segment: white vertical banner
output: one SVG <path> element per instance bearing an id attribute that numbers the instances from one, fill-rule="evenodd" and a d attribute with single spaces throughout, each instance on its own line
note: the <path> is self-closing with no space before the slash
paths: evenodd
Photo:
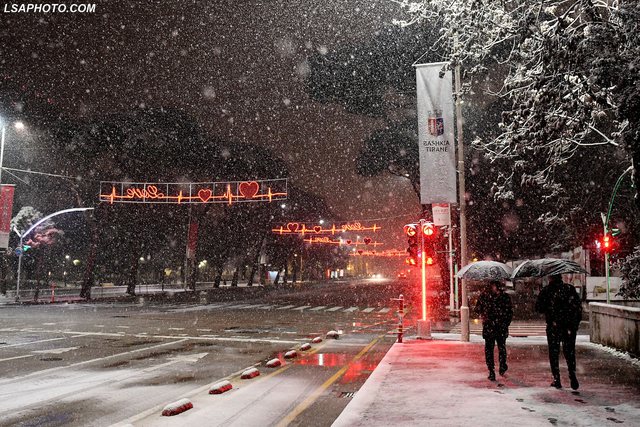
<path id="1" fill-rule="evenodd" d="M 457 203 L 456 180 L 456 165 L 454 141 L 454 122 L 453 83 L 451 70 L 443 71 L 446 63 L 416 64 L 418 132 L 420 169 L 420 198 L 422 204 L 443 203 Z"/>

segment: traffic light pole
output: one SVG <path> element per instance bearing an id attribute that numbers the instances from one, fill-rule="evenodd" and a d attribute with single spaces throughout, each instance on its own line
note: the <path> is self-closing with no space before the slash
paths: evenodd
<path id="1" fill-rule="evenodd" d="M 614 200 L 622 181 L 624 177 L 633 170 L 633 166 L 629 166 L 620 176 L 616 182 L 610 201 L 608 208 L 607 215 L 601 214 L 603 222 L 603 226 L 604 230 L 603 238 L 609 235 L 609 222 L 613 206 Z M 605 264 L 605 271 L 607 291 L 607 303 L 610 303 L 610 280 L 609 257 L 609 253 L 605 249 L 605 254 L 604 258 Z"/>
<path id="2" fill-rule="evenodd" d="M 427 221 L 420 218 L 419 225 L 420 242 L 421 276 L 422 298 L 421 302 L 422 308 L 422 319 L 418 321 L 418 328 L 417 338 L 422 339 L 431 339 L 431 328 L 430 321 L 427 316 L 427 309 L 426 296 L 427 292 L 426 285 L 426 261 L 427 255 L 425 249 L 425 245 L 424 226 Z"/>

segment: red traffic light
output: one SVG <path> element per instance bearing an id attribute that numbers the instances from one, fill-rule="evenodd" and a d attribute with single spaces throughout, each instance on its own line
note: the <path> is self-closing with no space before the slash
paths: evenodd
<path id="1" fill-rule="evenodd" d="M 612 244 L 613 246 L 610 236 L 607 234 L 606 233 L 603 237 L 602 243 L 602 247 L 605 252 L 607 253 L 611 252 L 612 248 Z"/>
<path id="2" fill-rule="evenodd" d="M 430 237 L 434 235 L 435 233 L 435 227 L 433 223 L 431 223 L 427 222 L 429 223 L 424 223 L 422 226 L 422 232 L 425 236 Z"/>
<path id="3" fill-rule="evenodd" d="M 411 237 L 416 236 L 417 232 L 418 232 L 418 228 L 417 224 L 406 224 L 404 227 L 404 231 L 407 236 Z"/>

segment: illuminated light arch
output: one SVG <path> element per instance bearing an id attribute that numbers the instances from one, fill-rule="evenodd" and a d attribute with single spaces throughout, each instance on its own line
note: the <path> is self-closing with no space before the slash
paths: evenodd
<path id="1" fill-rule="evenodd" d="M 406 257 L 407 255 L 406 251 L 403 251 L 395 249 L 390 249 L 382 251 L 370 250 L 366 250 L 359 253 L 357 252 L 349 253 L 349 256 L 364 256 L 387 257 Z"/>
<path id="2" fill-rule="evenodd" d="M 99 200 L 110 203 L 147 203 L 188 204 L 221 203 L 231 204 L 239 202 L 253 202 L 281 200 L 286 200 L 288 195 L 287 186 L 287 178 L 282 179 L 193 183 L 144 183 L 122 182 L 100 182 Z"/>
<path id="3" fill-rule="evenodd" d="M 315 225 L 308 227 L 303 223 L 291 222 L 284 225 L 278 226 L 272 229 L 272 232 L 279 234 L 300 234 L 304 236 L 306 234 L 329 234 L 334 235 L 338 233 L 371 231 L 376 232 L 382 229 L 382 227 L 374 223 L 372 226 L 365 226 L 358 222 L 345 223 L 341 225 L 332 224 L 331 228 L 324 228 L 320 225 Z"/>
<path id="4" fill-rule="evenodd" d="M 383 245 L 383 243 L 375 241 L 375 242 L 370 241 L 368 244 L 363 241 L 355 241 L 339 239 L 337 240 L 333 240 L 329 237 L 310 237 L 302 240 L 305 242 L 314 244 L 315 243 L 334 244 L 344 246 L 358 246 L 365 245 L 369 247 L 375 247 Z"/>

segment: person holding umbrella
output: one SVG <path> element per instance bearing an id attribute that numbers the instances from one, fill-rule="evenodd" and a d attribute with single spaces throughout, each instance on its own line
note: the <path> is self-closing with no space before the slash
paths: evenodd
<path id="1" fill-rule="evenodd" d="M 510 296 L 503 291 L 501 282 L 497 280 L 491 280 L 488 285 L 480 294 L 477 301 L 475 311 L 481 317 L 483 324 L 482 335 L 485 341 L 485 359 L 489 372 L 488 380 L 492 381 L 496 380 L 495 372 L 494 351 L 496 343 L 498 347 L 499 363 L 499 374 L 504 375 L 508 369 L 507 360 L 506 340 L 509 333 L 508 328 L 512 320 L 513 314 L 512 304 Z"/>
<path id="2" fill-rule="evenodd" d="M 580 387 L 576 374 L 576 363 L 575 348 L 576 336 L 582 315 L 582 310 L 580 298 L 574 287 L 563 282 L 561 274 L 552 274 L 548 285 L 541 290 L 536 302 L 536 311 L 545 314 L 549 359 L 553 380 L 551 387 L 562 388 L 560 377 L 559 362 L 560 344 L 568 367 L 571 389 L 576 390 Z"/>

